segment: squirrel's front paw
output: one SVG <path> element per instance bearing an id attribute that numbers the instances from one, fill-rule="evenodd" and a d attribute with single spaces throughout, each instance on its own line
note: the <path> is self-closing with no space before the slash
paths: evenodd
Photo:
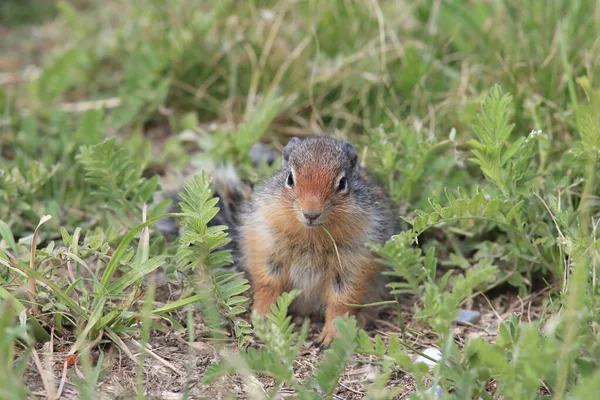
<path id="1" fill-rule="evenodd" d="M 333 341 L 339 334 L 338 329 L 333 326 L 326 324 L 325 327 L 313 344 L 315 346 L 319 346 L 320 350 L 322 350 L 330 345 Z"/>

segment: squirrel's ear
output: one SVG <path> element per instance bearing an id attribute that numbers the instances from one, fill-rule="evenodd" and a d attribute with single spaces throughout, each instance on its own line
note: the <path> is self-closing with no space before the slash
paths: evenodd
<path id="1" fill-rule="evenodd" d="M 285 162 L 287 162 L 292 151 L 297 145 L 301 143 L 300 139 L 296 137 L 292 137 L 284 148 L 282 152 L 283 160 Z"/>
<path id="2" fill-rule="evenodd" d="M 352 144 L 348 142 L 344 142 L 343 147 L 344 150 L 350 162 L 350 168 L 353 169 L 357 166 L 358 158 L 358 156 L 355 149 Z"/>

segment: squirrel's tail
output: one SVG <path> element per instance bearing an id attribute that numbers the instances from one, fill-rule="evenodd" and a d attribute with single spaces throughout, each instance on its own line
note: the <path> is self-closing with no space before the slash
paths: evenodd
<path id="1" fill-rule="evenodd" d="M 187 171 L 175 187 L 164 191 L 161 197 L 173 199 L 169 212 L 179 212 L 181 199 L 179 195 L 181 188 L 181 180 L 186 180 L 204 170 L 212 180 L 214 191 L 213 195 L 219 198 L 218 204 L 219 212 L 208 224 L 208 226 L 224 225 L 228 227 L 228 233 L 231 239 L 229 243 L 220 249 L 232 251 L 233 266 L 225 267 L 239 269 L 240 256 L 238 234 L 240 211 L 243 204 L 250 199 L 252 188 L 251 184 L 242 180 L 232 164 L 217 164 L 207 162 L 197 165 Z M 174 219 L 166 218 L 157 222 L 157 229 L 169 240 L 175 240 L 179 235 L 179 227 Z M 268 164 L 272 164 L 277 156 L 274 151 L 261 145 L 255 145 L 249 153 L 254 164 L 258 163 L 265 158 Z"/>
<path id="2" fill-rule="evenodd" d="M 231 250 L 233 264 L 233 268 L 237 269 L 240 264 L 240 254 L 238 233 L 238 229 L 240 225 L 240 211 L 243 204 L 250 199 L 252 188 L 250 184 L 242 181 L 234 167 L 230 164 L 218 167 L 212 175 L 214 188 L 214 196 L 220 199 L 218 204 L 219 210 L 218 214 L 208 223 L 208 226 L 213 226 L 224 225 L 228 227 L 228 233 L 231 241 L 222 248 L 222 250 Z"/>

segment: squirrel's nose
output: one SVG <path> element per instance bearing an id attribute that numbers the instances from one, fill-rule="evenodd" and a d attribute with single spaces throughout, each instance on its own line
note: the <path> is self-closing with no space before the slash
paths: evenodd
<path id="1" fill-rule="evenodd" d="M 316 210 L 303 210 L 303 214 L 306 219 L 312 222 L 313 221 L 317 219 L 321 214 L 321 212 Z"/>

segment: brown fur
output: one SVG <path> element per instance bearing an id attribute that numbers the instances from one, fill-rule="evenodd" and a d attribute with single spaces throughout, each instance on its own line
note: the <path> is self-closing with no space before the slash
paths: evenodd
<path id="1" fill-rule="evenodd" d="M 359 322 L 367 317 L 350 305 L 376 301 L 382 298 L 384 281 L 380 273 L 381 268 L 364 244 L 369 241 L 381 242 L 391 236 L 393 223 L 387 200 L 382 191 L 371 184 L 356 165 L 354 149 L 332 139 L 319 138 L 290 142 L 284 151 L 282 170 L 254 193 L 250 208 L 243 215 L 240 233 L 240 244 L 254 292 L 253 309 L 264 316 L 282 292 L 301 288 L 302 294 L 293 302 L 292 311 L 301 315 L 325 316 L 325 326 L 317 341 L 327 346 L 335 337 L 338 331 L 333 324 L 334 319 L 347 313 L 359 317 Z M 302 212 L 307 210 L 322 212 L 321 223 L 330 233 L 334 240 L 319 226 L 306 226 Z M 347 174 L 348 191 L 340 190 L 338 185 L 340 174 Z M 287 187 L 286 178 L 293 171 L 294 187 Z"/>

